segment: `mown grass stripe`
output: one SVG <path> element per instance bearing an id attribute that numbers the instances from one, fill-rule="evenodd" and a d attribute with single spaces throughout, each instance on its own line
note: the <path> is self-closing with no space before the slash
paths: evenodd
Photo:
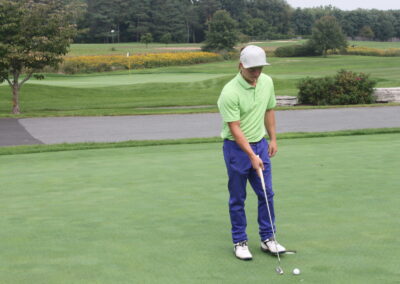
<path id="1" fill-rule="evenodd" d="M 0 155 L 8 155 L 34 153 L 49 152 L 68 151 L 79 150 L 102 149 L 113 148 L 136 147 L 168 145 L 189 144 L 212 143 L 217 143 L 223 141 L 218 137 L 212 137 L 210 138 L 173 139 L 169 140 L 143 140 L 106 143 L 75 143 L 71 144 L 67 143 L 47 145 L 35 145 L 9 146 L 0 148 Z M 400 133 L 400 127 L 398 128 L 385 128 L 371 129 L 349 130 L 326 132 L 304 132 L 282 133 L 277 135 L 277 139 L 292 139 L 305 138 L 328 137 L 342 136 L 363 135 L 388 134 Z"/>

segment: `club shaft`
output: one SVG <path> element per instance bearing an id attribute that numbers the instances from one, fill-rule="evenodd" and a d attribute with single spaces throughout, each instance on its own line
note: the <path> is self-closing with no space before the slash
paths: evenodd
<path id="1" fill-rule="evenodd" d="M 277 245 L 277 241 L 274 227 L 274 223 L 273 223 L 271 215 L 270 210 L 267 193 L 266 192 L 266 188 L 263 173 L 262 169 L 260 168 L 258 173 L 260 177 L 263 190 L 266 202 L 268 213 L 269 218 L 273 234 L 275 246 L 277 251 L 277 256 L 279 264 L 280 267 L 281 263 L 279 252 Z"/>

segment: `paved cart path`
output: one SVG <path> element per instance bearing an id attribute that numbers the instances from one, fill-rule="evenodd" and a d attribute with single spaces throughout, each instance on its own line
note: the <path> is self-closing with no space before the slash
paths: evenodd
<path id="1" fill-rule="evenodd" d="M 219 113 L 209 113 L 205 114 L 190 114 L 131 116 L 83 117 L 59 117 L 14 119 L 6 118 L 0 119 L 0 146 L 42 144 L 89 142 L 114 142 L 130 140 L 151 140 L 211 137 L 219 136 L 222 123 Z M 373 128 L 400 127 L 400 106 L 366 107 L 345 108 L 302 110 L 276 111 L 278 133 L 293 132 L 315 132 Z"/>

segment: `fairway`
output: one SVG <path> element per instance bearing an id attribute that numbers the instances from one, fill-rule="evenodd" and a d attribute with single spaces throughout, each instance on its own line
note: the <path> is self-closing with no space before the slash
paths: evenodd
<path id="1" fill-rule="evenodd" d="M 123 70 L 105 73 L 79 74 L 74 75 L 46 74 L 44 80 L 31 79 L 22 87 L 20 95 L 20 105 L 23 116 L 108 115 L 150 114 L 138 108 L 153 108 L 152 114 L 164 112 L 156 108 L 183 106 L 215 106 L 219 95 L 224 85 L 237 74 L 237 60 L 182 66 L 174 66 L 150 69 L 132 70 Z M 268 58 L 271 65 L 265 68 L 264 72 L 273 78 L 276 96 L 297 95 L 297 84 L 301 78 L 310 77 L 332 76 L 339 70 L 344 68 L 356 72 L 364 72 L 370 75 L 372 79 L 377 81 L 376 87 L 400 87 L 400 57 L 346 56 L 330 56 L 326 58 L 319 57 L 301 58 Z M 10 116 L 11 105 L 11 89 L 5 81 L 0 87 L 0 116 Z M 174 112 L 186 111 L 193 112 L 193 110 L 174 110 Z"/>
<path id="2" fill-rule="evenodd" d="M 227 202 L 226 173 L 219 143 L 159 146 L 90 150 L 0 156 L 0 178 L 1 182 L 0 211 L 1 240 L 0 283 L 300 283 L 393 283 L 399 280 L 398 261 L 400 256 L 398 179 L 400 134 L 327 137 L 279 140 L 279 153 L 273 160 L 273 172 L 277 218 L 278 239 L 290 249 L 298 249 L 298 254 L 282 257 L 282 266 L 286 273 L 282 276 L 275 274 L 276 259 L 260 252 L 256 221 L 256 198 L 249 187 L 247 205 L 248 233 L 254 258 L 252 262 L 241 262 L 233 257 Z M 296 266 L 303 272 L 299 277 L 289 273 Z"/>

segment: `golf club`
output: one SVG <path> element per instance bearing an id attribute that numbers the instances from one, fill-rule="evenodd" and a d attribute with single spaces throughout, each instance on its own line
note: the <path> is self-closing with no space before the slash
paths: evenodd
<path id="1" fill-rule="evenodd" d="M 269 218 L 271 224 L 274 240 L 275 246 L 277 251 L 278 265 L 275 270 L 276 270 L 277 273 L 281 275 L 284 273 L 282 268 L 281 267 L 281 262 L 279 252 L 277 245 L 277 242 L 275 233 L 274 224 L 273 224 L 270 212 L 270 207 L 269 207 L 267 195 L 266 190 L 265 183 L 262 170 L 260 167 L 258 170 L 258 174 L 261 180 L 262 186 L 264 193 L 265 198 L 268 212 Z"/>

